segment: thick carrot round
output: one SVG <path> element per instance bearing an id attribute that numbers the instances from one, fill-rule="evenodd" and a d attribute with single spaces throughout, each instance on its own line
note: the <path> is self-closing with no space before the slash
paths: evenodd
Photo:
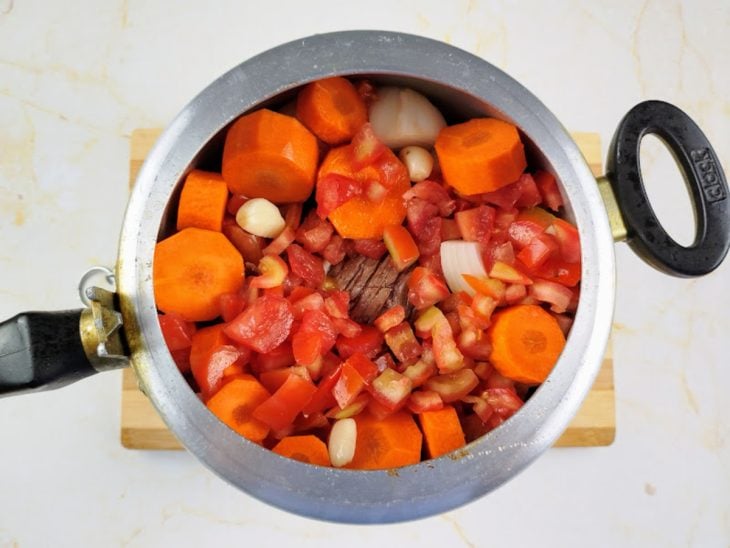
<path id="1" fill-rule="evenodd" d="M 218 418 L 232 429 L 244 437 L 259 444 L 269 434 L 269 427 L 252 416 L 253 410 L 270 396 L 269 392 L 251 375 L 243 374 L 223 385 L 221 389 L 207 402 L 207 406 Z"/>
<path id="2" fill-rule="evenodd" d="M 222 160 L 222 171 L 223 177 L 232 193 L 245 195 L 250 198 L 261 197 L 276 203 L 300 202 L 307 199 L 313 188 L 318 158 L 318 147 L 316 137 L 295 118 L 264 109 L 239 117 L 228 130 L 225 141 Z"/>
<path id="3" fill-rule="evenodd" d="M 376 418 L 368 412 L 363 412 L 354 417 L 357 425 L 357 436 L 355 452 L 353 460 L 345 467 L 355 469 L 383 469 L 394 468 L 418 463 L 421 459 L 422 435 L 410 413 L 402 412 L 393 413 L 381 419 Z"/>
<path id="4" fill-rule="evenodd" d="M 365 103 L 351 82 L 341 77 L 333 77 L 312 82 L 303 88 L 299 93 L 297 98 L 296 111 L 297 118 L 321 140 L 331 145 L 336 145 L 349 141 L 367 120 L 367 109 Z"/>
<path id="5" fill-rule="evenodd" d="M 453 406 L 447 405 L 441 409 L 430 411 L 425 411 L 419 414 L 419 418 L 426 448 L 429 458 L 435 458 L 455 450 L 465 445 L 465 436 L 463 431 L 456 410 Z"/>
<path id="6" fill-rule="evenodd" d="M 330 466 L 330 460 L 328 450 L 326 444 L 314 435 L 286 436 L 272 448 L 272 451 L 282 456 L 290 458 L 306 463 L 323 466 Z"/>
<path id="7" fill-rule="evenodd" d="M 407 171 L 402 164 L 395 175 L 395 182 L 382 201 L 375 203 L 364 196 L 357 196 L 342 204 L 329 214 L 328 218 L 342 238 L 363 239 L 381 239 L 386 225 L 400 225 L 405 218 L 406 210 L 402 196 L 410 187 L 410 183 Z M 320 166 L 318 178 L 333 173 L 354 179 L 364 185 L 374 180 L 379 180 L 380 175 L 375 167 L 371 165 L 354 172 L 351 166 L 352 153 L 348 146 L 331 149 Z M 385 151 L 384 156 L 395 156 L 389 149 Z"/>
<path id="8" fill-rule="evenodd" d="M 196 228 L 187 228 L 156 244 L 154 255 L 153 283 L 157 307 L 166 313 L 176 313 L 189 321 L 205 321 L 215 319 L 220 313 L 219 296 L 225 293 L 235 293 L 241 289 L 244 278 L 244 264 L 241 255 L 222 233 Z"/>
<path id="9" fill-rule="evenodd" d="M 520 305 L 508 308 L 494 315 L 487 333 L 492 347 L 490 361 L 502 376 L 527 384 L 538 384 L 544 381 L 550 373 L 565 345 L 565 337 L 556 319 L 538 305 Z"/>
<path id="10" fill-rule="evenodd" d="M 194 170 L 188 174 L 184 183 L 179 200 L 177 220 L 177 230 L 192 227 L 221 232 L 228 196 L 228 188 L 221 175 L 216 173 Z"/>
<path id="11" fill-rule="evenodd" d="M 516 127 L 506 122 L 493 118 L 477 118 L 467 122 L 442 128 L 435 142 L 435 148 L 445 181 L 463 195 L 471 195 L 491 192 L 516 181 L 526 168 L 526 159 L 523 145 Z"/>

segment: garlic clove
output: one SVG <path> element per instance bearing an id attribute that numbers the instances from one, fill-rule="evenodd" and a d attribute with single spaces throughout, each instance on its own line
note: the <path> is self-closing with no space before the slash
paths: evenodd
<path id="1" fill-rule="evenodd" d="M 236 214 L 236 222 L 242 229 L 254 235 L 267 238 L 275 238 L 282 232 L 285 227 L 285 221 L 276 205 L 264 198 L 254 198 L 245 202 L 238 210 Z"/>

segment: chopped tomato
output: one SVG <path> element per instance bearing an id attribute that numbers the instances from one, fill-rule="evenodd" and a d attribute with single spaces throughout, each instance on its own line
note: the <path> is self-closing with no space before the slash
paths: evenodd
<path id="1" fill-rule="evenodd" d="M 237 361 L 242 354 L 236 347 L 231 345 L 229 340 L 224 333 L 224 323 L 213 326 L 204 328 L 196 332 L 192 339 L 190 358 L 191 371 L 204 399 L 210 398 L 220 387 L 222 383 L 224 370 Z"/>
<path id="2" fill-rule="evenodd" d="M 472 289 L 481 294 L 492 298 L 499 301 L 503 298 L 506 286 L 503 281 L 487 277 L 475 276 L 466 274 L 462 274 L 462 276 Z"/>
<path id="3" fill-rule="evenodd" d="M 530 288 L 530 295 L 539 301 L 545 302 L 551 304 L 551 310 L 557 313 L 565 312 L 570 304 L 573 294 L 571 290 L 561 284 L 549 281 L 537 279 Z"/>
<path id="4" fill-rule="evenodd" d="M 219 303 L 221 311 L 221 316 L 224 322 L 230 322 L 243 311 L 247 303 L 246 298 L 241 292 L 237 293 L 226 293 L 219 296 Z"/>
<path id="5" fill-rule="evenodd" d="M 346 257 L 346 250 L 343 238 L 337 234 L 334 234 L 322 251 L 322 257 L 332 265 L 337 265 Z"/>
<path id="6" fill-rule="evenodd" d="M 380 259 L 387 251 L 386 247 L 382 240 L 366 239 L 357 239 L 353 241 L 354 250 L 357 254 L 374 259 Z"/>
<path id="7" fill-rule="evenodd" d="M 326 293 L 326 297 L 324 300 L 324 307 L 326 312 L 333 318 L 347 318 L 348 316 L 350 295 L 347 291 L 337 290 L 332 290 Z"/>
<path id="8" fill-rule="evenodd" d="M 537 237 L 544 232 L 544 229 L 538 224 L 532 221 L 523 220 L 521 221 L 515 221 L 508 227 L 508 234 L 510 239 L 516 248 L 520 250 L 528 245 Z"/>
<path id="9" fill-rule="evenodd" d="M 501 419 L 505 420 L 512 416 L 517 411 L 521 408 L 523 402 L 519 397 L 514 390 L 507 388 L 489 388 L 482 393 L 482 397 L 487 403 Z"/>
<path id="10" fill-rule="evenodd" d="M 581 254 L 578 230 L 571 224 L 559 218 L 555 218 L 552 226 L 546 232 L 553 234 L 557 240 L 559 245 L 561 256 L 566 263 L 580 263 Z"/>
<path id="11" fill-rule="evenodd" d="M 321 294 L 317 292 L 314 292 L 310 294 L 296 300 L 295 300 L 290 297 L 290 301 L 292 304 L 292 311 L 295 319 L 301 319 L 305 312 L 309 310 L 320 310 L 324 308 L 325 304 L 324 300 Z"/>
<path id="12" fill-rule="evenodd" d="M 406 201 L 406 216 L 408 229 L 414 236 L 418 236 L 424 229 L 426 222 L 439 215 L 439 210 L 437 205 L 418 197 L 412 197 Z"/>
<path id="13" fill-rule="evenodd" d="M 166 314 L 159 314 L 158 319 L 163 337 L 169 350 L 174 351 L 190 348 L 192 344 L 192 339 L 197 329 L 195 323 L 187 321 L 177 314 L 172 313 Z"/>
<path id="14" fill-rule="evenodd" d="M 404 405 L 412 389 L 412 384 L 410 379 L 404 375 L 392 369 L 386 369 L 375 378 L 372 383 L 371 393 L 374 399 L 390 411 L 395 411 Z"/>
<path id="15" fill-rule="evenodd" d="M 479 380 L 473 370 L 469 369 L 462 369 L 458 371 L 437 375 L 426 381 L 425 388 L 436 392 L 441 396 L 444 403 L 449 403 L 457 401 L 471 392 L 479 384 Z"/>
<path id="16" fill-rule="evenodd" d="M 552 210 L 557 212 L 563 204 L 563 200 L 557 185 L 557 183 L 553 175 L 543 170 L 539 170 L 534 173 L 533 177 L 536 184 L 542 197 L 543 202 Z"/>
<path id="17" fill-rule="evenodd" d="M 328 244 L 334 232 L 334 227 L 325 219 L 320 218 L 314 211 L 311 211 L 304 220 L 297 230 L 295 240 L 301 244 L 308 252 L 313 253 L 322 252 Z"/>
<path id="18" fill-rule="evenodd" d="M 491 353 L 491 346 L 484 332 L 479 329 L 463 329 L 458 337 L 458 347 L 464 356 L 478 360 L 488 360 Z"/>
<path id="19" fill-rule="evenodd" d="M 374 132 L 370 123 L 365 123 L 353 137 L 351 145 L 352 157 L 351 164 L 354 171 L 357 171 L 367 166 L 375 163 L 385 152 L 387 148 L 377 137 Z"/>
<path id="20" fill-rule="evenodd" d="M 484 202 L 492 204 L 497 206 L 504 210 L 508 210 L 514 207 L 522 196 L 523 190 L 518 180 L 495 191 L 482 194 L 481 196 Z"/>
<path id="21" fill-rule="evenodd" d="M 347 361 L 343 363 L 339 377 L 332 390 L 332 393 L 340 409 L 343 409 L 352 403 L 359 394 L 365 385 L 365 381 L 357 370 Z"/>
<path id="22" fill-rule="evenodd" d="M 384 336 L 386 343 L 398 360 L 403 363 L 410 363 L 419 357 L 422 351 L 422 347 L 418 342 L 409 323 L 404 321 L 387 331 Z"/>
<path id="23" fill-rule="evenodd" d="M 537 268 L 543 264 L 553 255 L 558 251 L 558 244 L 556 240 L 548 234 L 543 233 L 532 239 L 533 240 L 517 254 L 517 258 L 530 269 Z"/>
<path id="24" fill-rule="evenodd" d="M 447 298 L 450 293 L 445 283 L 429 270 L 419 266 L 414 269 L 407 283 L 408 287 L 408 300 L 417 309 L 423 309 L 433 305 Z"/>
<path id="25" fill-rule="evenodd" d="M 372 326 L 363 326 L 360 334 L 353 337 L 347 337 L 341 336 L 337 338 L 336 347 L 339 355 L 345 360 L 357 351 L 372 359 L 379 354 L 384 341 L 383 334 L 376 328 Z"/>
<path id="26" fill-rule="evenodd" d="M 290 334 L 293 321 L 293 316 L 290 303 L 285 298 L 268 295 L 264 295 L 260 297 L 241 314 L 231 322 L 224 327 L 224 333 L 234 341 L 244 345 L 259 353 L 269 352 L 285 341 Z"/>
<path id="27" fill-rule="evenodd" d="M 243 195 L 239 194 L 234 194 L 230 196 L 226 205 L 226 212 L 235 217 L 238 211 L 243 204 L 248 201 L 249 198 Z"/>
<path id="28" fill-rule="evenodd" d="M 369 383 L 376 377 L 379 372 L 379 369 L 377 365 L 363 354 L 356 352 L 347 359 L 346 363 L 352 366 L 362 377 L 365 383 Z"/>
<path id="29" fill-rule="evenodd" d="M 394 265 L 399 272 L 406 269 L 418 259 L 419 255 L 419 250 L 410 233 L 401 225 L 389 225 L 384 228 L 383 239 L 385 245 L 389 252 Z"/>
<path id="30" fill-rule="evenodd" d="M 336 173 L 328 173 L 317 180 L 316 187 L 316 191 L 317 215 L 324 219 L 334 210 L 351 199 L 362 194 L 363 190 L 362 185 L 353 179 Z"/>
<path id="31" fill-rule="evenodd" d="M 346 318 L 335 318 L 337 317 L 331 319 L 334 327 L 338 334 L 342 335 L 345 337 L 355 337 L 360 334 L 362 330 L 362 326 L 353 320 Z"/>
<path id="32" fill-rule="evenodd" d="M 259 373 L 266 371 L 293 366 L 295 363 L 291 342 L 287 340 L 280 345 L 265 353 L 255 353 L 251 359 L 251 367 L 254 372 Z"/>
<path id="33" fill-rule="evenodd" d="M 417 183 L 403 195 L 404 200 L 409 201 L 413 198 L 417 198 L 430 203 L 437 207 L 440 215 L 446 217 L 455 211 L 456 207 L 456 201 L 451 197 L 446 189 L 443 185 L 431 180 L 425 180 Z"/>
<path id="34" fill-rule="evenodd" d="M 421 232 L 415 236 L 418 243 L 418 248 L 422 258 L 435 256 L 439 254 L 442 237 L 442 229 L 443 219 L 439 217 L 435 217 L 426 221 Z"/>
<path id="35" fill-rule="evenodd" d="M 289 375 L 286 380 L 277 391 L 255 408 L 252 416 L 276 431 L 291 426 L 296 417 L 315 394 L 317 390 L 314 384 L 298 375 Z"/>
<path id="36" fill-rule="evenodd" d="M 442 219 L 441 229 L 442 233 L 442 241 L 458 240 L 461 239 L 461 234 L 460 230 L 456 221 L 452 219 Z"/>
<path id="37" fill-rule="evenodd" d="M 317 387 L 316 391 L 312 396 L 307 404 L 306 403 L 301 412 L 305 415 L 313 415 L 331 407 L 337 403 L 332 392 L 335 385 L 339 379 L 341 372 L 341 368 L 339 364 L 330 371 L 324 374 Z"/>
<path id="38" fill-rule="evenodd" d="M 462 211 L 455 214 L 455 218 L 463 239 L 467 241 L 472 241 L 485 243 L 489 241 L 493 230 L 496 213 L 493 207 L 482 205 L 475 208 Z"/>
<path id="39" fill-rule="evenodd" d="M 335 343 L 337 336 L 335 329 L 328 315 L 320 310 L 308 310 L 303 313 L 301 324 L 292 339 L 292 345 L 295 358 L 297 362 L 303 365 L 307 365 L 313 363 L 317 358 L 322 356 L 331 350 Z"/>
<path id="40" fill-rule="evenodd" d="M 539 225 L 544 229 L 546 229 L 552 225 L 556 217 L 541 207 L 532 207 L 520 210 L 516 220 L 523 221 L 531 221 Z"/>
<path id="41" fill-rule="evenodd" d="M 433 349 L 435 361 L 440 372 L 449 373 L 461 369 L 464 365 L 464 357 L 457 347 L 455 342 L 453 329 L 447 319 L 442 319 L 437 321 L 432 330 Z"/>
<path id="42" fill-rule="evenodd" d="M 303 279 L 304 283 L 315 288 L 321 286 L 324 281 L 325 274 L 322 260 L 316 257 L 296 244 L 292 244 L 287 247 L 286 252 L 290 267 L 292 272 Z"/>
<path id="43" fill-rule="evenodd" d="M 402 305 L 397 305 L 384 312 L 377 318 L 374 320 L 374 324 L 383 334 L 405 320 L 405 310 Z"/>
<path id="44" fill-rule="evenodd" d="M 523 173 L 515 184 L 520 190 L 520 196 L 515 205 L 519 208 L 531 208 L 536 206 L 541 203 L 542 199 L 541 195 L 532 175 L 528 173 Z"/>
<path id="45" fill-rule="evenodd" d="M 410 394 L 407 404 L 408 409 L 412 412 L 418 414 L 428 411 L 438 410 L 443 408 L 444 403 L 440 396 L 437 392 L 429 390 L 418 390 L 420 391 L 415 391 Z"/>
<path id="46" fill-rule="evenodd" d="M 507 283 L 516 284 L 531 285 L 532 280 L 512 266 L 509 265 L 500 261 L 495 261 L 489 272 L 489 277 L 492 279 L 500 280 Z"/>
<path id="47" fill-rule="evenodd" d="M 432 362 L 422 359 L 410 365 L 403 370 L 403 374 L 411 380 L 413 387 L 418 387 L 422 385 L 431 377 L 437 373 L 437 368 L 435 362 Z"/>

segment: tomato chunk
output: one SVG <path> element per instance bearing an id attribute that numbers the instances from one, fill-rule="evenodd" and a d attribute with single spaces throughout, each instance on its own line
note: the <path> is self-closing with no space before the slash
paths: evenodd
<path id="1" fill-rule="evenodd" d="M 384 341 L 383 334 L 376 328 L 372 326 L 363 326 L 360 334 L 353 337 L 349 337 L 339 336 L 336 342 L 336 346 L 338 353 L 343 359 L 347 359 L 356 352 L 360 352 L 369 358 L 373 358 L 379 354 Z"/>
<path id="2" fill-rule="evenodd" d="M 234 320 L 225 326 L 224 333 L 234 341 L 260 353 L 269 352 L 285 341 L 290 334 L 293 321 L 293 316 L 290 303 L 286 298 L 270 295 L 264 295 L 259 298 Z"/>
<path id="3" fill-rule="evenodd" d="M 286 250 L 287 256 L 292 273 L 302 278 L 305 283 L 313 287 L 318 287 L 322 285 L 325 276 L 323 261 L 296 244 L 290 244 Z"/>
<path id="4" fill-rule="evenodd" d="M 275 430 L 280 430 L 292 425 L 293 421 L 315 394 L 317 390 L 313 383 L 297 375 L 292 374 L 288 376 L 286 380 L 277 391 L 255 408 L 252 413 L 253 417 Z"/>

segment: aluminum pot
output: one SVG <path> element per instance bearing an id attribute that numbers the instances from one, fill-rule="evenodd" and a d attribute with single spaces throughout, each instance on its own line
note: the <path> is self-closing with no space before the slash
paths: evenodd
<path id="1" fill-rule="evenodd" d="M 599 368 L 610 331 L 614 302 L 614 239 L 625 239 L 654 266 L 678 276 L 698 276 L 718 267 L 730 245 L 728 190 L 717 158 L 703 134 L 685 114 L 666 103 L 650 102 L 636 106 L 622 121 L 609 151 L 607 175 L 597 183 L 575 143 L 553 114 L 515 80 L 478 57 L 448 45 L 425 38 L 389 32 L 357 31 L 318 35 L 285 44 L 247 60 L 212 83 L 179 114 L 156 143 L 139 174 L 123 223 L 116 271 L 117 293 L 89 287 L 90 307 L 82 311 L 21 314 L 0 325 L 0 396 L 60 386 L 96 372 L 132 364 L 142 388 L 178 439 L 211 470 L 240 489 L 272 505 L 305 516 L 344 522 L 396 522 L 440 513 L 474 500 L 509 480 L 550 447 L 568 425 L 591 386 Z M 394 470 L 356 471 L 318 467 L 283 458 L 240 437 L 209 412 L 179 373 L 167 349 L 158 324 L 152 284 L 153 252 L 156 241 L 170 232 L 181 181 L 193 167 L 209 165 L 219 156 L 226 129 L 238 116 L 257 107 L 285 103 L 305 83 L 334 75 L 366 76 L 378 83 L 410 86 L 429 96 L 453 120 L 486 115 L 504 119 L 519 127 L 532 165 L 550 170 L 559 181 L 568 217 L 577 224 L 582 245 L 582 280 L 580 301 L 567 343 L 552 373 L 514 417 L 457 453 Z M 639 143 L 646 133 L 654 133 L 665 141 L 681 166 L 692 194 L 697 222 L 697 239 L 691 247 L 681 247 L 664 232 L 646 198 L 639 170 Z"/>

